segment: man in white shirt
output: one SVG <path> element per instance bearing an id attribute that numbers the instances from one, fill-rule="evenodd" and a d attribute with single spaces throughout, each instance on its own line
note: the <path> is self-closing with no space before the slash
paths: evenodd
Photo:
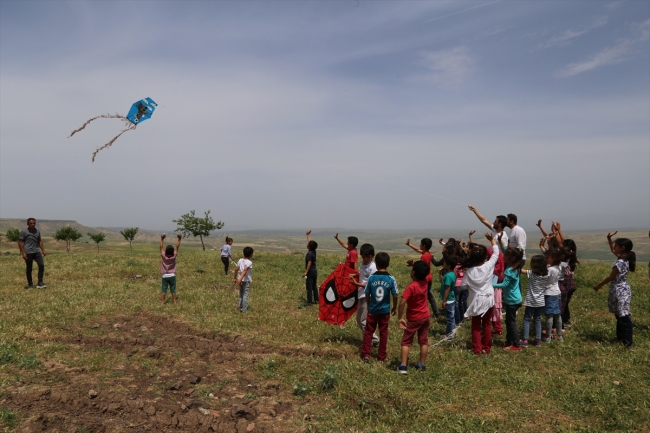
<path id="1" fill-rule="evenodd" d="M 495 241 L 498 243 L 499 236 L 501 236 L 501 242 L 500 246 L 504 247 L 508 246 L 509 239 L 507 235 L 504 230 L 508 223 L 507 217 L 503 215 L 498 215 L 495 219 L 494 223 L 490 223 L 475 207 L 470 205 L 469 208 L 476 215 L 479 220 L 491 230 L 492 230 Z M 525 242 L 525 233 L 524 235 L 524 244 Z"/>
<path id="2" fill-rule="evenodd" d="M 523 256 L 522 260 L 521 267 L 523 267 L 526 261 L 526 234 L 523 228 L 517 225 L 517 216 L 514 214 L 507 214 L 507 224 L 510 229 L 510 236 L 508 246 L 522 250 Z"/>

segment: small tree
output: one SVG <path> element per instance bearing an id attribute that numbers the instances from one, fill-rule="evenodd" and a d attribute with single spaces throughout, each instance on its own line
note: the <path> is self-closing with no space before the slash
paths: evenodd
<path id="1" fill-rule="evenodd" d="M 136 236 L 140 228 L 136 227 L 134 228 L 128 228 L 121 231 L 120 232 L 124 238 L 124 239 L 128 241 L 130 246 L 130 250 L 132 253 L 132 242 Z"/>
<path id="2" fill-rule="evenodd" d="M 87 234 L 97 245 L 97 251 L 99 254 L 99 243 L 104 241 L 105 239 L 105 234 L 103 233 L 99 233 L 95 234 L 87 233 Z"/>
<path id="3" fill-rule="evenodd" d="M 69 227 L 63 227 L 56 231 L 54 235 L 54 239 L 58 241 L 66 241 L 66 250 L 69 254 L 70 250 L 71 242 L 75 242 L 83 236 L 79 231 L 74 228 L 67 226 Z"/>
<path id="4" fill-rule="evenodd" d="M 204 247 L 203 237 L 208 237 L 212 231 L 221 229 L 224 225 L 224 223 L 220 221 L 215 223 L 210 215 L 210 210 L 206 211 L 203 218 L 194 216 L 196 211 L 192 210 L 188 213 L 183 215 L 177 220 L 172 220 L 172 222 L 176 223 L 177 227 L 175 231 L 182 233 L 184 237 L 191 236 L 200 238 L 203 250 L 205 252 L 205 245 Z"/>
<path id="5" fill-rule="evenodd" d="M 20 235 L 20 231 L 17 229 L 8 229 L 6 233 L 6 237 L 8 242 L 18 242 L 19 240 Z"/>

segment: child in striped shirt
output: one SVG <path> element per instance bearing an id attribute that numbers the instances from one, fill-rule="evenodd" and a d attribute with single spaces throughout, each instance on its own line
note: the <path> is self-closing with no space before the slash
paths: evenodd
<path id="1" fill-rule="evenodd" d="M 535 320 L 535 338 L 534 346 L 539 347 L 541 344 L 541 336 L 542 330 L 541 321 L 541 317 L 545 307 L 544 293 L 548 285 L 548 270 L 545 257 L 542 255 L 537 255 L 531 258 L 531 270 L 521 270 L 521 273 L 527 275 L 528 279 L 528 286 L 524 302 L 525 310 L 523 322 L 523 338 L 520 342 L 520 347 L 528 348 L 531 318 Z"/>

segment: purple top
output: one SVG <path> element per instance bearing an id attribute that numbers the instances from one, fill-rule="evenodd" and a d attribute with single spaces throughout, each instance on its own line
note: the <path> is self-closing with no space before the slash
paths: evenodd
<path id="1" fill-rule="evenodd" d="M 176 274 L 176 261 L 177 253 L 175 252 L 172 257 L 167 256 L 164 252 L 161 252 L 161 265 L 160 270 L 161 274 Z"/>

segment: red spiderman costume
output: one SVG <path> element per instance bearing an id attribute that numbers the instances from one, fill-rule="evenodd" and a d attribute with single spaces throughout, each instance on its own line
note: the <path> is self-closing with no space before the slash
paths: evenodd
<path id="1" fill-rule="evenodd" d="M 356 312 L 358 301 L 357 293 L 358 288 L 349 281 L 349 275 L 358 275 L 358 272 L 348 267 L 343 264 L 339 264 L 326 280 L 321 285 L 319 291 L 319 312 L 318 319 L 337 326 L 342 327 L 349 318 Z"/>

